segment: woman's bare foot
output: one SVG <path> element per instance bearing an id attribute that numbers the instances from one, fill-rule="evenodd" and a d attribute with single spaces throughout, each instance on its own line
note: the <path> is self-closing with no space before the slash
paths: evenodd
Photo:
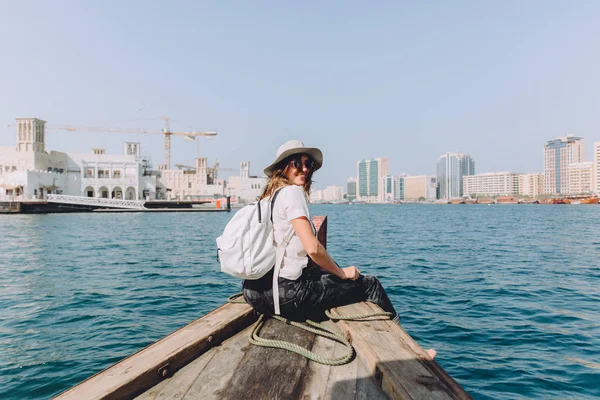
<path id="1" fill-rule="evenodd" d="M 426 350 L 426 352 L 433 360 L 437 354 L 436 350 L 432 348 L 433 349 L 430 349 Z"/>

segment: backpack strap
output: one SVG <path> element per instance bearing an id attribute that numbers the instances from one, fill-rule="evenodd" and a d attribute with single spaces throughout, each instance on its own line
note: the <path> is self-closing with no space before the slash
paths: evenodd
<path id="1" fill-rule="evenodd" d="M 279 289 L 278 280 L 282 263 L 287 247 L 291 239 L 295 233 L 293 226 L 291 225 L 281 243 L 277 245 L 276 250 L 276 258 L 273 276 L 273 289 L 274 311 L 275 315 L 280 315 L 279 294 Z"/>

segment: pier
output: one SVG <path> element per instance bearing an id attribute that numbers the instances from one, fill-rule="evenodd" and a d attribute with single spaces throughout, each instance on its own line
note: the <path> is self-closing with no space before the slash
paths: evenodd
<path id="1" fill-rule="evenodd" d="M 55 397 L 60 400 L 99 399 L 137 399 L 141 400 L 162 399 L 274 399 L 470 399 L 469 394 L 433 360 L 401 326 L 387 319 L 376 318 L 360 321 L 324 321 L 326 325 L 343 332 L 353 345 L 356 355 L 350 363 L 340 366 L 323 365 L 286 350 L 254 346 L 249 343 L 249 336 L 258 317 L 251 307 L 244 303 L 227 303 L 140 351 Z M 337 357 L 348 351 L 342 344 L 269 318 L 261 330 L 261 337 L 292 342 L 324 356 Z M 334 315 L 362 314 L 382 310 L 372 303 L 357 303 L 332 309 Z M 326 245 L 327 218 L 316 216 L 313 220 L 320 240 Z"/>
<path id="2" fill-rule="evenodd" d="M 231 212 L 231 207 L 230 197 L 226 197 L 225 204 L 222 205 L 220 201 L 202 200 L 123 200 L 99 198 L 93 198 L 78 196 L 49 195 L 47 201 L 20 201 L 0 202 L 0 214 L 37 214 L 60 213 L 103 212 L 197 212 Z"/>

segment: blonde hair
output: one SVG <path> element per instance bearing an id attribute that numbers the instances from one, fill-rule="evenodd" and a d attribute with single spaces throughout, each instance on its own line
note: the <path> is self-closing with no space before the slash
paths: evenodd
<path id="1" fill-rule="evenodd" d="M 286 174 L 290 167 L 290 162 L 294 157 L 298 157 L 300 155 L 296 154 L 288 157 L 278 164 L 269 178 L 264 188 L 259 200 L 269 197 L 272 197 L 275 192 L 280 188 L 292 185 L 292 184 L 287 178 Z M 304 191 L 307 197 L 310 198 L 310 193 L 312 182 L 312 170 L 307 177 L 306 181 L 303 186 Z"/>

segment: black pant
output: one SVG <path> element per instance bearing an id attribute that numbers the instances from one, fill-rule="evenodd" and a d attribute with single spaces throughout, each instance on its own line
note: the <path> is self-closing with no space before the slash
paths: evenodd
<path id="1" fill-rule="evenodd" d="M 279 277 L 279 295 L 281 315 L 289 319 L 302 320 L 309 318 L 318 318 L 326 309 L 363 301 L 367 301 L 377 304 L 385 311 L 392 313 L 395 320 L 398 315 L 377 277 L 368 275 L 362 275 L 356 280 L 345 280 L 316 268 L 305 268 L 301 277 L 296 280 L 289 280 L 285 278 Z M 274 309 L 272 285 L 273 271 L 258 280 L 245 280 L 243 284 L 243 295 L 246 301 L 257 311 L 266 315 L 274 315 Z"/>

